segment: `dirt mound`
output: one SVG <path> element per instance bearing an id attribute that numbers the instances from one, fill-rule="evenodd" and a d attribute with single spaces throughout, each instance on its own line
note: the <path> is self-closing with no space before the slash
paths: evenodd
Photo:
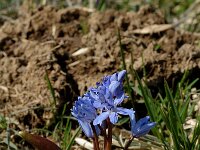
<path id="1" fill-rule="evenodd" d="M 21 124 L 23 128 L 28 128 L 39 127 L 45 124 L 48 119 L 50 110 L 44 108 L 50 108 L 52 98 L 45 79 L 45 75 L 48 75 L 54 89 L 57 100 L 58 110 L 67 102 L 69 109 L 78 95 L 84 93 L 88 87 L 92 86 L 106 74 L 110 74 L 121 68 L 121 61 L 119 44 L 117 34 L 117 26 L 121 30 L 122 42 L 128 67 L 131 65 L 136 69 L 141 77 L 143 77 L 142 70 L 145 67 L 149 85 L 157 86 L 165 78 L 168 80 L 178 77 L 186 70 L 193 70 L 198 74 L 200 71 L 200 50 L 198 46 L 199 37 L 177 31 L 172 26 L 163 30 L 159 30 L 166 22 L 163 15 L 159 11 L 149 7 L 145 7 L 136 13 L 132 12 L 119 12 L 111 10 L 103 12 L 92 12 L 82 9 L 63 9 L 59 10 L 53 7 L 48 6 L 39 8 L 35 11 L 20 17 L 14 22 L 5 22 L 0 29 L 0 95 L 0 113 L 4 113 L 7 116 L 16 118 Z M 141 29 L 146 28 L 155 25 L 160 25 L 157 29 L 151 32 L 143 33 Z M 131 52 L 133 55 L 134 64 L 131 63 Z"/>

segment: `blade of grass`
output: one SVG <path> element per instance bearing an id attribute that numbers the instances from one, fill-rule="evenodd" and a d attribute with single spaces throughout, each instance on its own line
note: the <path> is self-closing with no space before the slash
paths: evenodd
<path id="1" fill-rule="evenodd" d="M 181 108 L 180 112 L 181 120 L 184 121 L 185 121 L 185 120 L 188 115 L 188 109 L 190 101 L 190 97 L 188 96 L 186 100 L 186 102 L 184 102 Z"/>
<path id="2" fill-rule="evenodd" d="M 69 143 L 69 144 L 66 149 L 66 150 L 70 150 L 72 145 L 74 141 L 76 136 L 80 133 L 81 129 L 80 127 L 78 128 L 77 128 Z"/>
<path id="3" fill-rule="evenodd" d="M 127 70 L 127 69 L 125 61 L 124 51 L 122 46 L 121 37 L 120 30 L 121 29 L 117 28 L 117 34 L 120 48 L 121 60 L 123 64 L 123 69 L 126 70 Z M 128 93 L 130 97 L 133 109 L 135 109 L 135 99 L 133 97 L 132 93 L 132 89 L 130 85 L 130 82 L 128 77 L 128 73 L 127 73 L 125 78 L 126 80 L 126 81 L 128 88 Z"/>
<path id="4" fill-rule="evenodd" d="M 180 94 L 179 91 L 180 87 L 183 87 L 183 85 L 185 82 L 189 74 L 189 73 L 190 72 L 186 71 L 181 79 L 182 80 L 178 83 L 178 87 L 176 91 L 175 92 L 175 99 L 179 99 L 178 98 Z"/>
<path id="5" fill-rule="evenodd" d="M 144 98 L 145 104 L 149 113 L 149 114 L 151 117 L 152 121 L 156 121 L 156 116 L 154 114 L 154 110 L 156 110 L 151 108 L 155 105 L 153 103 L 152 106 L 148 96 L 146 89 L 142 84 L 142 83 L 138 75 L 134 69 L 134 73 L 138 82 L 140 90 L 141 90 L 142 94 L 142 95 Z"/>
<path id="6" fill-rule="evenodd" d="M 136 78 L 138 82 L 139 86 L 140 89 L 143 97 L 144 97 L 145 105 L 150 116 L 152 120 L 152 121 L 157 122 L 159 121 L 161 116 L 160 117 L 160 112 L 159 112 L 158 108 L 161 106 L 157 104 L 159 103 L 155 103 L 149 90 L 144 84 L 144 87 L 136 71 L 134 70 L 133 69 Z M 165 140 L 164 135 L 162 130 L 161 129 L 161 133 L 158 128 L 160 127 L 156 126 L 152 131 L 154 134 L 155 135 L 162 141 L 164 145 L 166 145 L 165 147 L 168 147 Z M 158 125 L 161 127 L 161 124 Z M 158 110 L 158 111 L 154 111 L 157 110 Z M 169 148 L 165 148 L 167 149 Z"/>
<path id="7" fill-rule="evenodd" d="M 168 85 L 166 81 L 164 81 L 164 85 L 167 99 L 169 100 L 170 106 L 172 109 L 172 111 L 173 117 L 177 118 L 173 121 L 176 121 L 177 125 L 176 128 L 176 132 L 174 131 L 175 133 L 179 133 L 179 129 L 180 130 L 180 134 L 181 134 L 178 139 L 179 139 L 179 141 L 180 142 L 181 142 L 180 140 L 182 139 L 183 139 L 184 145 L 185 148 L 189 148 L 190 142 L 184 131 L 183 126 L 183 120 L 182 122 L 181 117 L 179 111 L 177 109 L 175 102 L 173 101 L 174 99 Z"/>
<path id="8" fill-rule="evenodd" d="M 53 100 L 53 104 L 56 109 L 56 101 L 55 92 L 49 79 L 47 72 L 46 72 L 45 77 L 46 82 L 47 81 L 48 90 L 49 89 Z"/>

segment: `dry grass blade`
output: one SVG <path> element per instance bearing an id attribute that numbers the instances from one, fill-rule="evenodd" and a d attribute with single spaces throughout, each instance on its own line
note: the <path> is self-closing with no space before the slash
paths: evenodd
<path id="1" fill-rule="evenodd" d="M 92 150 L 93 148 L 93 144 L 90 142 L 89 142 L 86 140 L 82 138 L 77 138 L 79 137 L 75 138 L 76 143 L 85 148 L 85 149 Z"/>
<path id="2" fill-rule="evenodd" d="M 85 54 L 89 52 L 89 48 L 85 47 L 87 48 L 82 48 L 78 50 L 72 54 L 73 57 Z"/>
<path id="3" fill-rule="evenodd" d="M 137 29 L 132 32 L 135 34 L 149 34 L 162 32 L 169 29 L 173 27 L 173 25 L 171 24 L 163 24 L 157 25 L 159 24 L 156 24 L 152 25 L 145 27 L 141 29 Z"/>

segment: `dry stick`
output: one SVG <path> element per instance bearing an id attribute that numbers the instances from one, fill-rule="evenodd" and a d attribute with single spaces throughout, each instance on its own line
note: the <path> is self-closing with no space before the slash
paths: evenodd
<path id="1" fill-rule="evenodd" d="M 126 144 L 124 148 L 124 150 L 128 150 L 128 148 L 132 142 L 134 138 L 133 135 Z"/>
<path id="2" fill-rule="evenodd" d="M 93 138 L 94 150 L 100 150 L 99 146 L 98 137 L 96 133 L 96 132 L 95 128 L 93 124 L 91 124 L 92 129 L 93 131 L 94 137 Z"/>
<path id="3" fill-rule="evenodd" d="M 108 138 L 107 143 L 106 150 L 111 150 L 112 142 L 112 123 L 111 123 L 109 118 L 107 119 L 108 131 Z"/>

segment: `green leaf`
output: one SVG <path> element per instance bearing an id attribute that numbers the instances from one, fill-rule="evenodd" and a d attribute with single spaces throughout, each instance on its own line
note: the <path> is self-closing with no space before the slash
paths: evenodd
<path id="1" fill-rule="evenodd" d="M 45 75 L 45 79 L 47 82 L 48 88 L 50 91 L 53 101 L 54 106 L 56 107 L 56 99 L 55 92 L 53 88 L 47 73 L 47 71 Z"/>
<path id="2" fill-rule="evenodd" d="M 80 133 L 81 129 L 80 127 L 78 128 L 77 128 L 69 143 L 69 144 L 66 149 L 67 150 L 71 150 L 71 147 L 74 141 L 76 136 Z"/>
<path id="3" fill-rule="evenodd" d="M 184 102 L 182 107 L 181 108 L 180 113 L 181 119 L 184 123 L 185 121 L 185 120 L 188 115 L 187 116 L 188 110 L 188 109 L 190 101 L 190 97 L 187 97 L 187 98 L 186 102 Z"/>

